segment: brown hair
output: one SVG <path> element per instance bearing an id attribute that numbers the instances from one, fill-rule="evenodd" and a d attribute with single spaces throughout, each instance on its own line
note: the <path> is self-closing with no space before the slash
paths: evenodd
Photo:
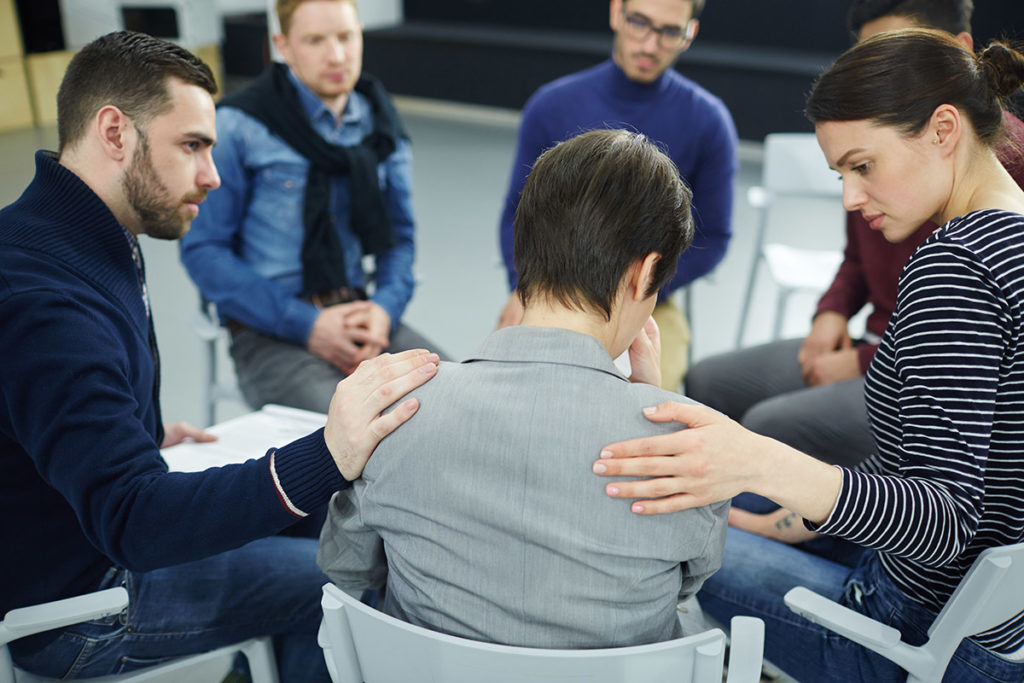
<path id="1" fill-rule="evenodd" d="M 291 27 L 292 18 L 295 12 L 300 5 L 311 0 L 277 0 L 275 9 L 277 14 L 281 33 L 287 35 Z M 358 9 L 356 0 L 335 0 L 341 2 L 349 2 L 354 8 Z"/>
<path id="2" fill-rule="evenodd" d="M 970 122 L 979 140 L 993 147 L 1001 140 L 1004 104 L 1024 84 L 1024 56 L 1005 43 L 993 41 L 977 57 L 947 32 L 928 29 L 906 29 L 877 35 L 850 48 L 817 80 L 808 98 L 805 113 L 810 122 L 867 120 L 894 127 L 908 135 L 918 135 L 926 126 L 936 108 L 943 104 L 955 105 Z"/>
<path id="3" fill-rule="evenodd" d="M 917 24 L 926 27 L 944 30 L 952 34 L 971 33 L 970 23 L 974 7 L 973 0 L 853 0 L 850 6 L 847 18 L 849 29 L 855 40 L 865 24 L 884 17 L 896 16 L 908 18 Z"/>
<path id="4" fill-rule="evenodd" d="M 679 256 L 692 241 L 693 227 L 690 210 L 692 196 L 671 160 L 643 135 L 622 130 L 596 130 L 574 137 L 544 152 L 535 164 L 524 186 L 514 220 L 514 261 L 519 274 L 518 295 L 525 305 L 536 296 L 548 296 L 571 309 L 595 308 L 610 319 L 611 305 L 629 268 L 652 252 L 662 255 L 654 268 L 647 296 L 655 294 L 674 274 Z"/>
<path id="5" fill-rule="evenodd" d="M 59 150 L 63 151 L 84 136 L 90 120 L 103 106 L 114 105 L 139 127 L 153 117 L 167 110 L 171 104 L 167 78 L 175 77 L 189 84 L 201 87 L 212 95 L 218 91 L 212 73 L 205 63 L 187 50 L 167 41 L 136 32 L 119 31 L 104 35 L 85 46 L 72 58 L 62 80 L 57 97 Z"/>

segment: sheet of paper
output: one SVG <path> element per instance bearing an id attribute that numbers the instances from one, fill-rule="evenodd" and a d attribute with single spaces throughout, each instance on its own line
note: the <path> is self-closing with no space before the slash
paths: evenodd
<path id="1" fill-rule="evenodd" d="M 187 442 L 161 450 L 171 471 L 193 472 L 262 457 L 270 448 L 283 446 L 324 426 L 327 418 L 324 414 L 276 405 L 267 405 L 262 409 L 215 425 L 206 430 L 220 437 L 218 441 L 206 443 Z"/>

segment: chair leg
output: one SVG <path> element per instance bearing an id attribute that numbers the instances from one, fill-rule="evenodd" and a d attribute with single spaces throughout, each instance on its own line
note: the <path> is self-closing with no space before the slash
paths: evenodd
<path id="1" fill-rule="evenodd" d="M 777 298 L 776 309 L 772 333 L 772 341 L 779 340 L 781 337 L 782 326 L 784 321 L 788 300 L 792 292 L 789 288 L 780 287 Z"/>
<path id="2" fill-rule="evenodd" d="M 278 683 L 278 678 L 272 643 L 270 638 L 264 637 L 249 642 L 241 649 L 248 662 L 252 683 Z"/>

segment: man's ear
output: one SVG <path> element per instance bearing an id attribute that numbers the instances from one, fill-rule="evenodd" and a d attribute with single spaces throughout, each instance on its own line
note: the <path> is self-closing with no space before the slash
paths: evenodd
<path id="1" fill-rule="evenodd" d="M 623 7 L 623 0 L 611 0 L 609 10 L 609 26 L 613 32 L 617 32 L 619 29 L 619 21 L 622 15 Z"/>
<path id="2" fill-rule="evenodd" d="M 133 143 L 137 134 L 131 120 L 119 109 L 112 105 L 106 105 L 98 111 L 93 120 L 94 130 L 97 136 L 100 147 L 105 155 L 115 161 L 123 161 L 131 157 L 133 150 Z"/>
<path id="3" fill-rule="evenodd" d="M 661 255 L 655 252 L 651 252 L 635 265 L 632 270 L 630 284 L 630 293 L 634 301 L 641 301 L 648 298 L 648 291 L 653 278 L 653 273 L 655 266 L 661 258 Z"/>
<path id="4" fill-rule="evenodd" d="M 290 63 L 290 52 L 288 49 L 288 41 L 286 36 L 282 33 L 279 32 L 272 35 L 272 40 L 276 49 L 286 63 Z"/>
<path id="5" fill-rule="evenodd" d="M 680 50 L 681 52 L 687 50 L 695 39 L 699 31 L 700 21 L 694 18 L 688 22 L 685 28 L 685 42 Z"/>

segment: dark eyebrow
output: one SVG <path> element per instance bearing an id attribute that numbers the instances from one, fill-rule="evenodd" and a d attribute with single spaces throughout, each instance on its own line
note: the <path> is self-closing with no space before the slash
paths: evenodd
<path id="1" fill-rule="evenodd" d="M 684 29 L 682 25 L 670 24 L 659 26 L 655 25 L 651 18 L 641 12 L 634 11 L 627 13 L 631 15 L 642 19 L 655 28 L 659 30 L 672 29 L 683 31 Z"/>
<path id="2" fill-rule="evenodd" d="M 197 132 L 188 132 L 182 135 L 183 137 L 196 139 L 205 145 L 211 147 L 216 146 L 216 141 L 206 134 Z"/>
<path id="3" fill-rule="evenodd" d="M 846 152 L 836 163 L 836 167 L 840 167 L 844 166 L 848 158 L 852 155 L 856 153 L 865 151 L 861 148 L 856 148 Z M 837 170 L 836 168 L 832 170 Z"/>

